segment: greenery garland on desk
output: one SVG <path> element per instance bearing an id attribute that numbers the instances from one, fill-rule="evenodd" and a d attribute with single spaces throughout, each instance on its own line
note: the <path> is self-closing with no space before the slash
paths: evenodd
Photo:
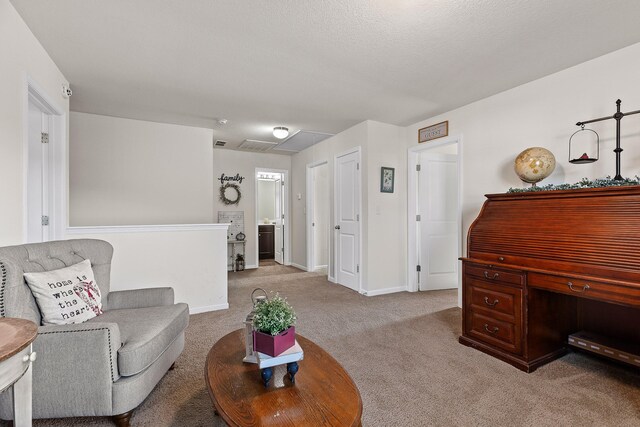
<path id="1" fill-rule="evenodd" d="M 608 177 L 596 179 L 592 181 L 586 178 L 584 178 L 576 184 L 550 184 L 542 186 L 535 186 L 524 188 L 509 188 L 508 193 L 534 192 L 539 191 L 545 191 L 568 190 L 578 189 L 595 188 L 610 187 L 629 186 L 640 185 L 640 177 L 636 176 L 634 179 L 624 178 L 621 180 L 615 180 L 609 176 Z"/>
<path id="2" fill-rule="evenodd" d="M 220 186 L 219 194 L 219 198 L 221 202 L 225 205 L 231 205 L 233 204 L 238 205 L 241 198 L 241 193 L 239 185 L 232 183 L 228 182 Z M 226 192 L 229 189 L 235 190 L 236 194 L 236 199 L 231 199 L 227 197 Z"/>

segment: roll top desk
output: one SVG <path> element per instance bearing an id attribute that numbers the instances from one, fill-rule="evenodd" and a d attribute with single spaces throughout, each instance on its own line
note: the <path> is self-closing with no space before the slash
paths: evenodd
<path id="1" fill-rule="evenodd" d="M 546 191 L 489 195 L 468 233 L 467 256 L 463 258 L 463 333 L 459 341 L 505 361 L 527 372 L 563 355 L 571 345 L 638 366 L 640 359 L 640 186 L 630 186 L 557 191 Z"/>

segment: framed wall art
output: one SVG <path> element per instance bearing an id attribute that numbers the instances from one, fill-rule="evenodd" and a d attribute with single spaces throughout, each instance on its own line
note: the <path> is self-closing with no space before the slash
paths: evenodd
<path id="1" fill-rule="evenodd" d="M 388 167 L 381 167 L 381 181 L 380 192 L 387 193 L 393 193 L 394 191 L 395 169 Z"/>

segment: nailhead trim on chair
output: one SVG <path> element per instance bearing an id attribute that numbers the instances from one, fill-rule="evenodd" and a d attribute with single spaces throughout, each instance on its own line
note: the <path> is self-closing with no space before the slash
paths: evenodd
<path id="1" fill-rule="evenodd" d="M 106 330 L 108 334 L 109 354 L 109 358 L 111 373 L 112 382 L 115 382 L 115 379 L 113 371 L 113 365 L 112 348 L 111 337 L 109 328 L 95 328 L 93 329 L 87 329 L 71 331 L 59 331 L 43 332 L 39 332 L 38 335 L 53 334 L 58 334 L 71 333 L 82 332 L 95 331 Z"/>
<path id="2" fill-rule="evenodd" d="M 0 291 L 0 317 L 5 317 L 5 309 L 4 296 L 7 278 L 7 272 L 6 267 L 4 263 L 0 261 L 0 272 L 1 276 Z"/>

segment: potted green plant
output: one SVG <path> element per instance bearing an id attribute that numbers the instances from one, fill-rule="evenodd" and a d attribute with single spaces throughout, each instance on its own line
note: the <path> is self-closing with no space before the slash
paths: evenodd
<path id="1" fill-rule="evenodd" d="M 273 297 L 263 302 L 256 307 L 253 322 L 255 330 L 253 334 L 254 350 L 272 356 L 277 356 L 293 346 L 295 343 L 295 326 L 296 316 L 295 312 L 285 299 L 278 294 Z"/>

